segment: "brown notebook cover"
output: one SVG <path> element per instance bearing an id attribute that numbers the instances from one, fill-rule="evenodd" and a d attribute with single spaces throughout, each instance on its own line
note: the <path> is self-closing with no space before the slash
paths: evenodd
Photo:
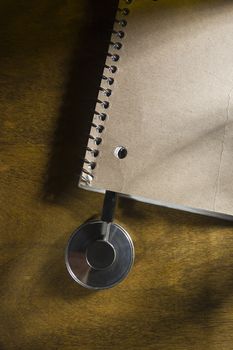
<path id="1" fill-rule="evenodd" d="M 233 2 L 225 0 L 192 1 L 176 0 L 142 0 L 122 1 L 119 7 L 129 9 L 118 13 L 106 61 L 106 65 L 89 139 L 84 170 L 80 179 L 80 187 L 98 191 L 110 190 L 149 202 L 185 209 L 233 215 L 233 106 L 232 102 L 233 82 Z M 116 155 L 117 148 L 122 146 L 127 150 L 127 156 L 120 160 Z M 114 73 L 108 69 L 113 65 L 118 70 Z M 109 77 L 114 79 L 113 85 L 109 85 Z M 110 105 L 104 109 L 104 100 Z"/>

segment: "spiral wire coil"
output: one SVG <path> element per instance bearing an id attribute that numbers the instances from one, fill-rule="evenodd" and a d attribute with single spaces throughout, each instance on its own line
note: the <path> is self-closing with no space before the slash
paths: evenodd
<path id="1" fill-rule="evenodd" d="M 109 57 L 111 64 L 105 64 L 105 71 L 109 72 L 110 76 L 103 74 L 102 79 L 107 87 L 100 86 L 99 91 L 100 92 L 98 97 L 96 106 L 98 107 L 94 114 L 94 118 L 95 122 L 92 122 L 91 126 L 92 126 L 90 135 L 89 136 L 89 140 L 92 141 L 92 148 L 88 145 L 86 148 L 86 155 L 84 161 L 85 167 L 83 167 L 80 179 L 85 185 L 90 186 L 92 181 L 94 177 L 93 170 L 97 167 L 96 159 L 99 155 L 98 146 L 102 143 L 102 139 L 101 135 L 104 131 L 106 127 L 102 124 L 109 118 L 107 111 L 110 105 L 109 97 L 112 95 L 112 87 L 115 81 L 115 77 L 114 76 L 118 70 L 117 63 L 120 59 L 119 51 L 123 48 L 122 40 L 125 36 L 124 28 L 127 26 L 127 20 L 124 18 L 129 15 L 130 11 L 128 7 L 123 8 L 118 8 L 117 12 L 123 18 L 116 18 L 114 28 L 112 32 L 112 38 L 110 42 L 109 49 L 112 51 L 107 53 L 107 58 Z M 134 0 L 123 0 L 126 6 L 131 4 Z M 99 106 L 102 111 L 99 113 Z"/>

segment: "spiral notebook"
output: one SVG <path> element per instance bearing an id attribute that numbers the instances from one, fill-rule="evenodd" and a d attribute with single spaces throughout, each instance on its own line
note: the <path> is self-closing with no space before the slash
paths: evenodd
<path id="1" fill-rule="evenodd" d="M 146 202 L 213 215 L 222 215 L 231 216 L 233 212 L 233 28 L 233 2 L 228 0 L 157 0 L 121 0 L 119 5 L 112 35 L 94 115 L 79 185 L 83 188 L 96 191 L 110 190 Z"/>

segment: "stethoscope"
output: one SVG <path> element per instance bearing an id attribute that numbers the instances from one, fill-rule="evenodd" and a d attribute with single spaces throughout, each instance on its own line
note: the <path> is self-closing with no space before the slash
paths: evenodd
<path id="1" fill-rule="evenodd" d="M 83 287 L 97 290 L 110 288 L 115 286 L 126 278 L 134 262 L 134 248 L 132 240 L 126 230 L 119 225 L 113 222 L 117 198 L 116 192 L 106 191 L 104 201 L 101 218 L 100 220 L 88 221 L 75 230 L 68 242 L 65 255 L 65 260 L 67 269 L 73 279 Z"/>

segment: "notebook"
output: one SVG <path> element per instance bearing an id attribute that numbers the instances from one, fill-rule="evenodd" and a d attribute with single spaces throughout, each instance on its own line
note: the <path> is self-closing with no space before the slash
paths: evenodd
<path id="1" fill-rule="evenodd" d="M 79 186 L 86 189 L 103 192 L 108 190 L 147 202 L 211 215 L 227 217 L 233 215 L 233 46 L 233 2 L 228 0 L 131 0 L 120 0 L 97 101 L 89 138 Z"/>

